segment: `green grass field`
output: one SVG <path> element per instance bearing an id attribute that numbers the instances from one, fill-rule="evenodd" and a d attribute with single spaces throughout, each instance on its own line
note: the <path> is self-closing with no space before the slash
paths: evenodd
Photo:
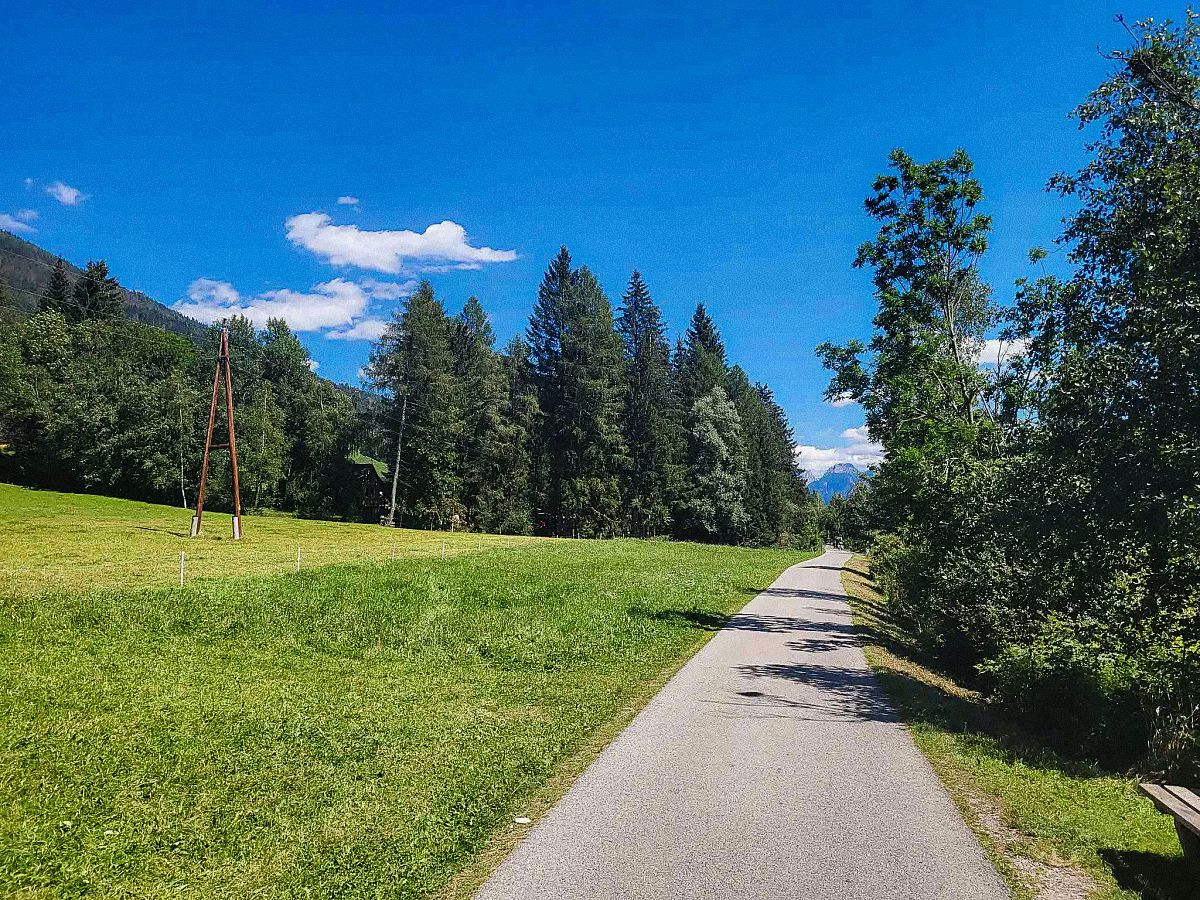
<path id="1" fill-rule="evenodd" d="M 191 510 L 95 496 L 32 490 L 0 483 L 0 593 L 27 595 L 47 591 L 101 587 L 154 588 L 178 585 L 180 553 L 184 551 L 186 579 L 270 574 L 294 571 L 298 546 L 303 568 L 350 562 L 380 562 L 396 556 L 441 555 L 444 543 L 448 555 L 492 547 L 517 547 L 537 539 L 533 538 L 381 528 L 375 525 L 324 522 L 272 515 L 244 515 L 242 541 L 232 541 L 230 514 L 205 512 L 201 536 L 189 538 Z"/>
<path id="2" fill-rule="evenodd" d="M 865 559 L 857 557 L 843 576 L 869 660 L 924 752 L 1020 900 L 1195 900 L 1197 875 L 1185 862 L 1170 818 L 1159 814 L 1137 791 L 1135 779 L 1080 762 L 1061 759 L 1040 745 L 1035 737 L 991 711 L 978 695 L 921 662 L 905 632 L 893 623 L 882 600 L 869 581 Z"/>
<path id="3" fill-rule="evenodd" d="M 185 543 L 186 513 L 99 498 L 25 492 L 4 487 L 0 537 L 7 588 L 0 607 L 0 895 L 26 897 L 426 897 L 445 890 L 457 873 L 509 833 L 513 816 L 535 813 L 586 755 L 708 638 L 713 626 L 804 555 L 791 552 L 643 542 L 528 541 L 517 547 L 478 550 L 472 535 L 449 557 L 409 554 L 391 562 L 348 563 L 283 574 L 200 579 L 184 587 L 130 588 L 171 581 L 159 554 Z M 243 544 L 213 541 L 213 575 L 257 571 L 296 539 L 322 539 L 328 547 L 386 549 L 392 540 L 430 537 L 381 529 L 254 518 Z M 22 576 L 34 565 L 51 567 L 35 577 Z"/>

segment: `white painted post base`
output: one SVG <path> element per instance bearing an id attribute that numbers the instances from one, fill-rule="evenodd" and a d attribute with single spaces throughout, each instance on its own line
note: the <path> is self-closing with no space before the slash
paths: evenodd
<path id="1" fill-rule="evenodd" d="M 192 516 L 191 523 L 190 536 L 194 537 L 198 535 L 200 526 L 200 522 L 198 516 Z"/>
<path id="2" fill-rule="evenodd" d="M 240 540 L 241 536 L 240 517 L 236 516 L 232 517 L 233 537 L 234 540 Z"/>

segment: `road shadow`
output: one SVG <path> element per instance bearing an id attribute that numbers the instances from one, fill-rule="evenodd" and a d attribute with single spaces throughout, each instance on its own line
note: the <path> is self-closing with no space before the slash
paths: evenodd
<path id="1" fill-rule="evenodd" d="M 800 633 L 832 633 L 835 639 L 851 640 L 857 631 L 850 622 L 816 622 L 797 617 L 760 615 L 751 613 L 738 613 L 727 616 L 703 610 L 668 609 L 646 612 L 635 609 L 630 612 L 635 615 L 641 615 L 653 620 L 678 623 L 709 631 L 730 630 L 779 634 Z"/>
<path id="2" fill-rule="evenodd" d="M 1186 860 L 1181 856 L 1170 857 L 1148 852 L 1109 849 L 1100 849 L 1099 854 L 1111 866 L 1115 880 L 1122 889 L 1137 893 L 1145 900 L 1194 900 L 1200 893 L 1197 887 L 1200 882 L 1200 866 Z"/>
<path id="3" fill-rule="evenodd" d="M 765 688 L 739 692 L 738 696 L 752 699 L 761 697 L 763 702 L 819 712 L 827 716 L 851 720 L 897 722 L 897 716 L 886 695 L 870 670 L 854 667 L 797 663 L 746 664 L 735 668 L 744 678 L 764 681 Z M 771 681 L 780 681 L 803 686 L 808 689 L 802 696 L 782 697 L 768 688 Z"/>
<path id="4" fill-rule="evenodd" d="M 856 635 L 852 634 L 832 634 L 826 637 L 813 637 L 788 642 L 788 648 L 799 652 L 831 652 L 848 648 L 861 646 L 861 642 Z M 827 626 L 826 630 L 830 630 Z"/>
<path id="5" fill-rule="evenodd" d="M 846 595 L 838 593 L 797 588 L 771 587 L 764 588 L 744 587 L 738 589 L 745 595 L 803 599 L 814 599 L 846 603 Z"/>

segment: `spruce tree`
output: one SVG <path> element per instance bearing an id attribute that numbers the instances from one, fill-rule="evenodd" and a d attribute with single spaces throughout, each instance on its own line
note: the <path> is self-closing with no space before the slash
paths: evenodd
<path id="1" fill-rule="evenodd" d="M 510 341 L 501 358 L 502 375 L 505 392 L 505 401 L 494 445 L 499 489 L 490 495 L 490 502 L 481 502 L 480 522 L 483 529 L 502 533 L 528 533 L 532 527 L 533 498 L 531 481 L 534 439 L 538 426 L 537 390 L 529 362 L 529 347 L 519 335 Z"/>
<path id="2" fill-rule="evenodd" d="M 794 460 L 794 438 L 784 414 L 765 385 L 753 385 L 739 365 L 730 369 L 727 378 L 730 398 L 738 412 L 744 442 L 746 470 L 746 510 L 749 517 L 745 537 L 748 542 L 761 545 L 778 543 L 791 533 L 797 512 L 796 503 L 797 487 L 804 484 Z"/>
<path id="3" fill-rule="evenodd" d="M 458 452 L 460 495 L 468 525 L 479 530 L 495 530 L 497 526 L 495 509 L 503 505 L 510 483 L 504 470 L 506 427 L 503 410 L 507 400 L 507 386 L 502 362 L 494 351 L 494 333 L 487 316 L 478 300 L 472 295 L 452 325 L 453 371 L 462 400 L 462 427 Z"/>
<path id="4" fill-rule="evenodd" d="M 121 289 L 116 279 L 110 276 L 106 263 L 102 261 L 89 261 L 83 274 L 76 280 L 72 290 L 71 304 L 63 311 L 69 321 L 78 322 L 91 319 L 116 320 L 123 318 L 123 297 Z"/>
<path id="5" fill-rule="evenodd" d="M 530 373 L 536 385 L 540 427 L 534 447 L 531 472 L 536 502 L 535 518 L 538 530 L 553 534 L 563 534 L 561 516 L 565 455 L 559 443 L 558 432 L 563 415 L 565 380 L 563 353 L 564 330 L 575 277 L 569 252 L 564 245 L 550 263 L 539 287 L 538 296 L 527 331 Z"/>
<path id="6" fill-rule="evenodd" d="M 708 394 L 717 386 L 724 386 L 727 365 L 724 343 L 713 321 L 703 303 L 697 305 L 684 338 L 682 358 L 677 362 L 681 395 L 687 409 L 698 399 Z"/>
<path id="7" fill-rule="evenodd" d="M 72 284 L 66 270 L 64 260 L 60 257 L 56 262 L 53 268 L 48 282 L 39 300 L 39 311 L 56 310 L 66 315 L 72 299 Z"/>
<path id="8" fill-rule="evenodd" d="M 556 535 L 585 536 L 613 535 L 621 530 L 620 481 L 627 461 L 621 427 L 623 358 L 620 338 L 615 331 L 611 306 L 594 276 L 586 267 L 573 271 L 568 250 L 562 248 L 545 273 L 529 328 L 530 358 L 542 415 L 538 467 L 541 523 L 544 529 Z"/>
<path id="9" fill-rule="evenodd" d="M 624 299 L 617 326 L 624 345 L 626 381 L 623 431 L 629 454 L 629 467 L 626 488 L 626 508 L 632 533 L 643 537 L 667 532 L 671 523 L 671 505 L 680 481 L 679 463 L 680 444 L 674 419 L 669 347 L 661 314 L 639 272 L 633 271 Z"/>
<path id="10" fill-rule="evenodd" d="M 428 527 L 448 528 L 461 519 L 462 509 L 458 496 L 457 448 L 462 427 L 458 393 L 452 371 L 453 361 L 450 344 L 450 323 L 429 282 L 425 280 L 406 301 L 403 311 L 391 322 L 373 349 L 368 373 L 372 382 L 392 396 L 390 416 L 396 449 L 393 477 L 400 510 L 412 520 Z"/>

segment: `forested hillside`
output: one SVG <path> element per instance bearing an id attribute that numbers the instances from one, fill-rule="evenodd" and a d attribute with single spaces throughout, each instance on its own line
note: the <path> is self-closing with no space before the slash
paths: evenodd
<path id="1" fill-rule="evenodd" d="M 307 351 L 283 320 L 269 320 L 261 331 L 241 317 L 228 321 L 244 504 L 399 525 L 582 537 L 669 536 L 714 542 L 816 546 L 816 506 L 793 460 L 791 430 L 768 389 L 728 362 L 718 328 L 701 305 L 672 353 L 660 311 L 641 277 L 634 272 L 617 312 L 588 268 L 575 266 L 564 248 L 545 272 L 527 334 L 498 352 L 486 312 L 473 296 L 451 317 L 427 280 L 405 302 L 371 352 L 368 392 L 339 388 L 313 375 Z M 134 320 L 127 295 L 100 261 L 82 271 L 42 260 L 47 276 L 29 312 L 0 335 L 0 478 L 24 484 L 191 505 L 199 472 L 219 327 L 202 328 L 197 343 Z M 208 495 L 217 507 L 231 502 L 226 454 L 217 453 Z"/>
<path id="2" fill-rule="evenodd" d="M 1182 26 L 1145 22 L 1133 29 L 1134 45 L 1112 56 L 1116 70 L 1076 111 L 1093 136 L 1085 166 L 1050 183 L 1073 207 L 1058 244 L 1074 272 L 1020 281 L 1011 304 L 1000 304 L 980 273 L 992 222 L 982 211 L 983 189 L 964 150 L 922 165 L 898 150 L 865 203 L 880 229 L 859 251 L 857 264 L 873 272 L 878 311 L 870 344 L 823 345 L 821 352 L 834 376 L 826 396 L 860 402 L 871 437 L 885 447 L 882 466 L 841 508 L 841 526 L 852 541 L 872 548 L 872 567 L 895 613 L 931 656 L 978 679 L 991 698 L 1068 751 L 1200 778 L 1200 316 L 1200 17 L 1190 13 Z M 1012 352 L 980 366 L 985 337 L 996 328 Z"/>
<path id="3" fill-rule="evenodd" d="M 49 283 L 54 267 L 61 261 L 66 274 L 73 281 L 83 273 L 80 269 L 32 243 L 0 229 L 0 281 L 8 287 L 3 306 L 25 314 L 37 311 L 40 298 Z M 142 293 L 120 287 L 125 316 L 131 321 L 143 323 L 197 340 L 203 336 L 205 328 L 202 324 L 163 305 Z M 0 309 L 0 315 L 7 319 L 14 318 L 6 309 Z"/>

